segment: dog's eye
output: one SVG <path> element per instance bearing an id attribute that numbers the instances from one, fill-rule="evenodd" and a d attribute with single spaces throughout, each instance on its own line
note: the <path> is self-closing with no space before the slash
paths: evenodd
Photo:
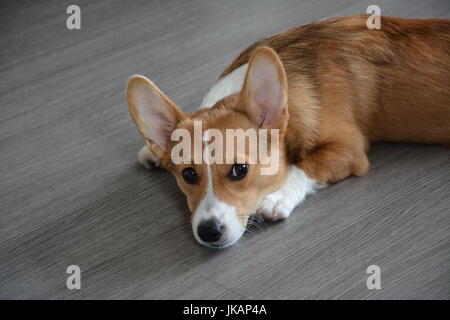
<path id="1" fill-rule="evenodd" d="M 248 168 L 247 164 L 234 164 L 231 169 L 229 176 L 230 179 L 233 180 L 239 180 L 243 178 L 247 175 L 248 169 Z"/>
<path id="2" fill-rule="evenodd" d="M 188 183 L 193 185 L 198 183 L 198 176 L 194 168 L 190 167 L 184 169 L 182 173 L 183 179 Z"/>

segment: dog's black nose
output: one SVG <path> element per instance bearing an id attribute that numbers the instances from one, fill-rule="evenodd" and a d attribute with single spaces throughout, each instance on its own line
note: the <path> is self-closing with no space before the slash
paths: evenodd
<path id="1" fill-rule="evenodd" d="M 224 226 L 218 220 L 214 218 L 211 218 L 207 220 L 202 220 L 199 224 L 197 229 L 198 235 L 202 241 L 210 243 L 210 242 L 214 242 L 219 240 L 223 233 Z"/>

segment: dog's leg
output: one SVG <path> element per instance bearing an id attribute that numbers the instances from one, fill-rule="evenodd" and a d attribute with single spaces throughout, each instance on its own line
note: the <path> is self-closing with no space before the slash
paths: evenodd
<path id="1" fill-rule="evenodd" d="M 138 159 L 141 164 L 147 169 L 148 169 L 151 167 L 150 163 L 152 163 L 156 166 L 159 166 L 159 162 L 154 153 L 149 150 L 147 146 L 144 145 L 138 153 Z"/>
<path id="2" fill-rule="evenodd" d="M 295 165 L 291 165 L 289 169 L 285 182 L 280 189 L 264 197 L 257 211 L 260 213 L 265 220 L 274 221 L 289 217 L 292 211 L 299 203 L 303 201 L 306 195 L 312 192 L 317 188 L 320 187 L 313 179 L 308 178 L 304 171 Z"/>
<path id="3" fill-rule="evenodd" d="M 266 196 L 261 202 L 258 212 L 267 220 L 277 220 L 289 217 L 293 209 L 304 200 L 305 196 L 317 189 L 324 187 L 328 184 L 340 181 L 352 175 L 359 176 L 366 174 L 369 169 L 369 162 L 366 153 L 368 145 L 364 136 L 355 131 L 352 135 L 352 138 L 338 141 L 328 141 L 316 147 L 305 159 L 290 167 L 286 180 L 282 187 L 277 191 Z"/>
<path id="4" fill-rule="evenodd" d="M 352 175 L 357 176 L 365 175 L 369 169 L 369 161 L 366 153 L 369 145 L 365 142 L 352 144 L 355 140 L 353 136 L 352 141 L 340 142 L 328 142 L 320 147 L 320 145 L 303 160 L 296 164 L 304 170 L 306 174 L 320 184 L 327 184 L 341 181 Z"/>

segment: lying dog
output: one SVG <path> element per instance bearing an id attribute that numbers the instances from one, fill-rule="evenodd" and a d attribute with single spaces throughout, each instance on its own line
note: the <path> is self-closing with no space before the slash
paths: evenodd
<path id="1" fill-rule="evenodd" d="M 201 244 L 213 247 L 226 247 L 236 242 L 244 232 L 249 216 L 260 213 L 265 219 L 275 220 L 289 217 L 292 211 L 307 195 L 320 186 L 340 181 L 352 175 L 359 176 L 366 174 L 369 169 L 368 150 L 370 141 L 408 142 L 450 145 L 450 20 L 437 19 L 419 20 L 382 17 L 380 30 L 369 30 L 366 25 L 367 15 L 334 18 L 302 26 L 257 42 L 241 53 L 221 75 L 203 101 L 200 110 L 192 114 L 186 115 L 149 80 L 142 76 L 134 76 L 128 80 L 127 99 L 130 113 L 145 141 L 145 146 L 138 155 L 142 163 L 153 162 L 162 166 L 174 175 L 188 202 L 194 235 Z M 227 129 L 278 129 L 280 141 L 278 157 L 280 168 L 272 175 L 261 175 L 261 163 L 247 163 L 248 144 L 242 161 L 235 160 L 235 164 L 187 163 L 176 164 L 172 161 L 171 152 L 176 143 L 171 136 L 175 129 L 184 129 L 193 134 L 195 121 L 202 121 L 203 131 L 213 128 L 223 132 Z"/>

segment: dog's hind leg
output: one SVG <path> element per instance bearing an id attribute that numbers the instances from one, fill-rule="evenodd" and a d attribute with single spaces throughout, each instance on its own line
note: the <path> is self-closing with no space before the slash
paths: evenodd
<path id="1" fill-rule="evenodd" d="M 357 176 L 365 175 L 369 170 L 369 161 L 366 153 L 368 149 L 368 142 L 362 135 L 358 136 L 356 132 L 349 134 L 347 139 L 328 141 L 318 145 L 314 150 L 309 153 L 305 159 L 296 164 L 298 167 L 304 170 L 306 174 L 320 184 L 327 184 L 341 181 L 352 175 Z"/>

